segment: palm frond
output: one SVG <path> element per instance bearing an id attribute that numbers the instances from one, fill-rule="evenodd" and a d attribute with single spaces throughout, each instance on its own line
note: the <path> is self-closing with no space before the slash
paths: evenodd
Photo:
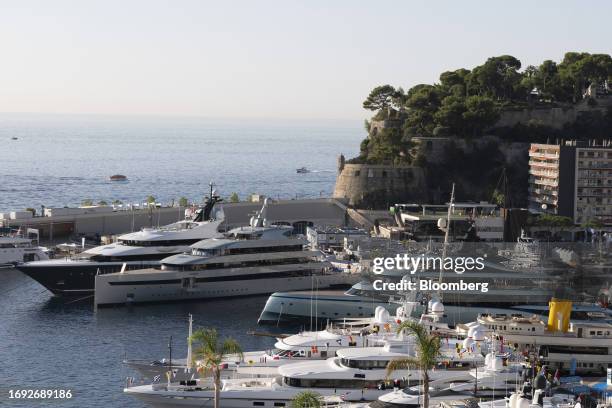
<path id="1" fill-rule="evenodd" d="M 239 356 L 240 360 L 243 360 L 244 356 L 240 345 L 235 339 L 231 338 L 227 338 L 223 341 L 221 349 L 224 356 L 235 355 Z"/>
<path id="2" fill-rule="evenodd" d="M 219 344 L 219 336 L 217 330 L 213 328 L 203 328 L 195 331 L 189 339 L 193 346 L 193 360 L 201 367 L 208 371 L 216 369 L 222 362 L 225 357 L 230 354 L 237 354 L 243 359 L 242 351 L 238 342 L 230 338 L 223 339 Z"/>
<path id="3" fill-rule="evenodd" d="M 402 359 L 397 359 L 389 361 L 387 365 L 386 372 L 388 378 L 394 371 L 415 368 L 420 368 L 421 366 L 420 361 L 416 358 L 404 358 Z"/>
<path id="4" fill-rule="evenodd" d="M 321 395 L 315 392 L 311 391 L 304 391 L 295 395 L 291 402 L 291 408 L 317 408 L 321 407 L 322 403 L 322 399 Z"/>
<path id="5" fill-rule="evenodd" d="M 435 366 L 441 353 L 441 345 L 440 338 L 435 335 L 431 335 L 424 326 L 417 322 L 413 321 L 404 321 L 399 326 L 397 330 L 400 333 L 406 331 L 412 334 L 416 337 L 417 355 L 421 368 L 427 370 Z"/>
<path id="6" fill-rule="evenodd" d="M 420 343 L 426 339 L 429 335 L 425 327 L 417 322 L 409 320 L 405 320 L 398 327 L 397 332 L 398 334 L 404 331 L 413 334 L 417 337 L 418 342 Z"/>

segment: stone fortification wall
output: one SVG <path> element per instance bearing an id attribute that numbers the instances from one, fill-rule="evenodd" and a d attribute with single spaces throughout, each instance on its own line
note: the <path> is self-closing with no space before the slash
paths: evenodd
<path id="1" fill-rule="evenodd" d="M 423 169 L 418 167 L 363 164 L 346 164 L 341 160 L 339 164 L 339 172 L 337 178 L 333 197 L 345 201 L 350 205 L 362 208 L 386 208 L 398 202 L 424 202 L 427 198 L 426 184 Z"/>

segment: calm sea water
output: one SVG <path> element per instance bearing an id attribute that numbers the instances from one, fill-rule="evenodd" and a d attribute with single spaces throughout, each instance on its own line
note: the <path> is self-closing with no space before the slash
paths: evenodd
<path id="1" fill-rule="evenodd" d="M 341 152 L 350 157 L 356 154 L 364 133 L 361 122 L 305 121 L 221 120 L 187 118 L 0 114 L 0 211 L 14 210 L 29 207 L 79 205 L 83 199 L 112 201 L 116 199 L 126 202 L 142 202 L 150 194 L 165 203 L 183 196 L 199 201 L 208 190 L 208 182 L 215 181 L 219 194 L 226 197 L 235 191 L 242 199 L 253 192 L 283 198 L 329 196 L 332 192 L 336 174 L 336 158 Z M 126 183 L 109 182 L 108 177 L 114 174 L 124 174 L 130 180 Z M 314 171 L 307 174 L 296 174 L 296 168 L 304 166 Z"/>
<path id="2" fill-rule="evenodd" d="M 245 350 L 262 350 L 273 346 L 272 338 L 247 335 L 249 328 L 263 331 L 280 329 L 257 326 L 256 321 L 267 296 L 224 300 L 152 305 L 140 305 L 129 308 L 102 309 L 94 312 L 92 304 L 87 302 L 69 304 L 54 298 L 41 286 L 16 270 L 0 269 L 0 367 L 0 406 L 31 407 L 45 406 L 72 407 L 145 407 L 137 399 L 124 395 L 122 391 L 126 377 L 136 375 L 120 363 L 123 358 L 168 358 L 168 337 L 173 336 L 173 357 L 186 356 L 187 315 L 193 313 L 195 328 L 203 326 L 215 327 L 225 336 L 233 336 Z M 60 401 L 20 401 L 8 399 L 9 389 L 71 389 L 73 399 Z"/>
<path id="3" fill-rule="evenodd" d="M 77 205 L 84 199 L 138 202 L 151 194 L 164 203 L 182 196 L 197 200 L 206 193 L 211 180 L 218 184 L 217 190 L 225 197 L 236 191 L 241 197 L 256 192 L 275 197 L 311 197 L 330 194 L 333 188 L 337 153 L 355 155 L 362 135 L 361 123 L 232 121 L 216 121 L 201 119 L 10 115 L 0 115 L 0 212 L 28 207 Z M 274 343 L 271 339 L 246 335 L 247 330 L 256 328 L 256 321 L 267 297 L 260 297 L 178 304 L 152 305 L 94 311 L 91 302 L 67 303 L 53 297 L 42 287 L 18 271 L 0 269 L 0 406 L 123 407 L 143 407 L 138 401 L 122 394 L 125 377 L 133 374 L 120 364 L 123 358 L 159 358 L 167 356 L 168 337 L 173 335 L 176 357 L 186 354 L 187 314 L 193 313 L 196 326 L 217 327 L 223 335 L 233 336 L 248 350 L 266 349 Z M 64 401 L 9 401 L 8 389 L 43 389 L 71 389 L 74 397 Z M 107 177 L 116 173 L 126 174 L 130 180 L 126 183 L 109 183 Z M 305 166 L 315 171 L 304 175 L 296 174 L 295 168 Z"/>

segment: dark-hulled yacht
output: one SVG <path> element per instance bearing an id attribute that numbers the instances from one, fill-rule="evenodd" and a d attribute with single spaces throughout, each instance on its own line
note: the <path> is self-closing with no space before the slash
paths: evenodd
<path id="1" fill-rule="evenodd" d="M 224 219 L 222 208 L 214 206 L 223 199 L 212 193 L 203 207 L 199 208 L 192 220 L 184 220 L 158 228 L 145 228 L 140 231 L 119 236 L 118 242 L 89 249 L 73 257 L 20 263 L 15 267 L 41 284 L 54 294 L 62 296 L 81 296 L 93 294 L 96 274 L 102 274 L 159 266 L 161 259 L 190 250 L 190 245 L 204 239 L 223 236 L 219 228 Z"/>

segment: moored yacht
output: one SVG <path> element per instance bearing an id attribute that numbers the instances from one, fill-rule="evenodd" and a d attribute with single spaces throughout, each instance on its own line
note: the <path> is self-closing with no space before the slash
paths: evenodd
<path id="1" fill-rule="evenodd" d="M 372 323 L 370 328 L 351 329 L 331 326 L 319 331 L 303 331 L 287 337 L 278 337 L 273 349 L 265 350 L 244 352 L 242 358 L 231 356 L 223 362 L 222 378 L 249 377 L 267 377 L 277 374 L 278 366 L 309 360 L 320 360 L 335 356 L 338 350 L 347 348 L 370 347 L 383 347 L 387 339 L 395 336 L 395 332 L 388 327 L 388 320 Z M 167 359 L 156 360 L 136 359 L 124 360 L 127 366 L 139 372 L 144 378 L 155 379 L 163 379 L 166 371 L 172 367 L 173 379 L 178 380 L 194 378 L 199 376 L 197 372 L 190 369 L 186 359 L 175 359 L 171 362 Z M 191 355 L 189 344 L 187 355 Z M 379 329 L 382 324 L 384 329 Z"/>
<path id="2" fill-rule="evenodd" d="M 612 362 L 612 324 L 605 322 L 571 322 L 570 315 L 572 307 L 571 302 L 552 300 L 550 310 L 548 324 L 536 316 L 526 317 L 517 314 L 511 315 L 497 315 L 485 314 L 479 317 L 478 323 L 488 331 L 490 337 L 498 337 L 502 344 L 535 354 L 543 364 L 547 365 L 551 368 L 571 372 L 604 375 L 608 367 Z"/>
<path id="3" fill-rule="evenodd" d="M 399 323 L 405 319 L 403 306 L 398 309 L 396 316 L 390 316 L 387 310 L 381 307 L 377 308 L 374 318 L 347 321 L 343 324 L 334 326 L 331 322 L 324 330 L 312 331 L 301 331 L 294 335 L 278 337 L 273 349 L 267 350 L 244 352 L 242 359 L 232 356 L 224 362 L 224 375 L 231 377 L 240 376 L 265 377 L 276 374 L 275 369 L 281 365 L 310 360 L 322 360 L 336 356 L 337 351 L 344 349 L 367 347 L 382 347 L 386 345 L 387 340 L 395 338 Z M 136 370 L 145 378 L 162 378 L 172 365 L 173 379 L 177 380 L 198 377 L 198 373 L 189 369 L 186 359 L 175 359 L 171 362 L 167 359 L 134 359 L 124 360 L 124 364 Z M 189 343 L 187 355 L 191 355 Z M 192 324 L 190 319 L 190 334 Z"/>
<path id="4" fill-rule="evenodd" d="M 38 282 L 56 295 L 75 296 L 91 294 L 94 289 L 95 275 L 116 272 L 123 269 L 128 270 L 159 266 L 161 259 L 188 250 L 190 245 L 203 239 L 221 236 L 219 228 L 224 219 L 222 209 L 214 206 L 222 199 L 211 192 L 204 206 L 196 211 L 195 217 L 191 220 L 184 220 L 159 228 L 145 228 L 140 231 L 119 236 L 117 242 L 89 249 L 72 257 L 20 263 L 15 267 Z"/>
<path id="5" fill-rule="evenodd" d="M 46 248 L 38 246 L 38 230 L 28 229 L 28 233 L 34 234 L 36 238 L 31 238 L 23 235 L 18 231 L 12 231 L 6 228 L 6 234 L 0 231 L 0 266 L 14 264 L 22 262 L 41 260 L 45 260 L 49 258 Z"/>
<path id="6" fill-rule="evenodd" d="M 147 302 L 185 300 L 266 294 L 276 289 L 287 290 L 314 288 L 326 288 L 337 285 L 349 285 L 355 281 L 356 275 L 332 271 L 320 252 L 307 249 L 305 238 L 293 236 L 293 227 L 284 225 L 270 225 L 266 218 L 267 198 L 261 212 L 252 218 L 249 226 L 232 229 L 222 238 L 207 239 L 192 245 L 189 252 L 164 258 L 159 269 L 122 270 L 121 272 L 96 276 L 94 301 L 97 306 L 104 305 Z"/>
<path id="7" fill-rule="evenodd" d="M 508 363 L 507 356 L 501 356 L 491 351 L 485 358 L 485 367 L 476 367 L 468 371 L 472 378 L 447 384 L 434 385 L 429 388 L 429 400 L 430 404 L 446 401 L 459 401 L 473 398 L 490 399 L 505 397 L 516 390 L 517 386 L 523 382 L 523 373 L 526 369 L 521 363 Z M 369 405 L 370 408 L 417 408 L 422 406 L 423 400 L 423 390 L 421 385 L 394 390 L 379 397 L 375 403 Z"/>
<path id="8" fill-rule="evenodd" d="M 220 394 L 222 407 L 246 407 L 259 406 L 278 407 L 285 406 L 299 393 L 306 390 L 314 391 L 323 396 L 340 396 L 347 401 L 372 401 L 389 391 L 386 367 L 390 360 L 414 356 L 414 343 L 411 338 L 404 339 L 400 337 L 393 340 L 388 340 L 384 347 L 363 347 L 337 350 L 337 356 L 323 360 L 307 361 L 281 365 L 278 369 L 278 376 L 258 379 L 249 378 L 224 380 Z M 142 386 L 128 387 L 124 391 L 154 406 L 200 406 L 214 395 L 209 379 L 198 379 L 181 384 L 154 384 Z M 432 384 L 450 383 L 470 379 L 470 370 L 474 365 L 484 362 L 481 355 L 464 352 L 458 353 L 453 344 L 447 346 L 438 368 L 431 373 Z M 420 370 L 400 370 L 393 373 L 394 385 L 400 387 L 418 384 L 420 377 Z"/>

